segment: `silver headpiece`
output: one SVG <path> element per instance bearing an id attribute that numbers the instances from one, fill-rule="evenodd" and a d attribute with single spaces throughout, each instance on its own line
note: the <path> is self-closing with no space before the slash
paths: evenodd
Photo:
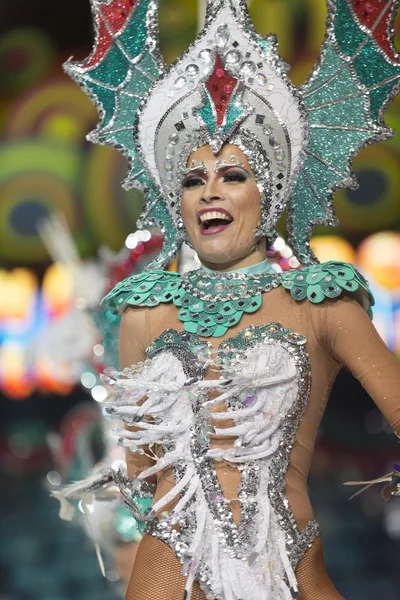
<path id="1" fill-rule="evenodd" d="M 392 46 L 393 24 L 398 0 L 371 0 L 368 15 L 356 0 L 328 0 L 328 26 L 322 53 L 310 80 L 298 91 L 286 77 L 286 66 L 280 59 L 274 34 L 263 38 L 256 33 L 251 23 L 244 0 L 209 0 L 205 26 L 195 41 L 169 69 L 165 68 L 158 49 L 158 0 L 91 0 L 97 33 L 95 50 L 83 64 L 67 63 L 66 69 L 99 106 L 102 119 L 96 131 L 89 136 L 92 141 L 111 145 L 123 151 L 130 161 L 131 170 L 124 183 L 126 187 L 136 187 L 145 190 L 145 207 L 138 226 L 160 225 L 165 235 L 163 250 L 151 268 L 165 266 L 177 252 L 185 236 L 180 214 L 181 183 L 189 154 L 208 143 L 216 156 L 225 142 L 236 145 L 245 153 L 256 175 L 262 198 L 262 220 L 258 234 L 273 237 L 277 220 L 286 206 L 288 211 L 289 239 L 303 265 L 315 261 L 308 244 L 315 224 L 335 225 L 336 221 L 332 205 L 333 192 L 339 187 L 355 185 L 350 159 L 366 144 L 389 137 L 391 133 L 382 122 L 382 111 L 398 89 L 400 71 L 398 58 Z"/>

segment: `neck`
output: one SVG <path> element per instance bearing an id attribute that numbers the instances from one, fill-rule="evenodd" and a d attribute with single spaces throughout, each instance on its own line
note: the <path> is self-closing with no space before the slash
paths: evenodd
<path id="1" fill-rule="evenodd" d="M 249 256 L 228 262 L 220 263 L 215 263 L 208 261 L 201 260 L 201 265 L 210 270 L 217 272 L 226 272 L 236 270 L 253 266 L 262 262 L 267 259 L 265 248 L 258 248 L 253 252 Z"/>

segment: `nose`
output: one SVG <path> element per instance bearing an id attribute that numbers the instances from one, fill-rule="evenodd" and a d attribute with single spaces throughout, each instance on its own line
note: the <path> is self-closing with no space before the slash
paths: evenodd
<path id="1" fill-rule="evenodd" d="M 222 200 L 222 196 L 219 188 L 218 183 L 215 178 L 210 178 L 207 182 L 206 186 L 204 187 L 202 196 L 201 201 L 207 204 L 211 203 L 214 201 L 218 201 Z"/>

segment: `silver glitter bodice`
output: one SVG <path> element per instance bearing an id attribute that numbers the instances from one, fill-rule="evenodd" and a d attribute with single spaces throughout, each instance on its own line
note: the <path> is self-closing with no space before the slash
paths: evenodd
<path id="1" fill-rule="evenodd" d="M 298 561 L 318 534 L 317 524 L 313 521 L 300 533 L 285 494 L 285 475 L 296 434 L 310 392 L 310 370 L 304 337 L 275 323 L 264 326 L 246 328 L 234 337 L 223 341 L 217 350 L 194 334 L 167 330 L 147 348 L 147 360 L 136 368 L 126 369 L 113 380 L 117 389 L 108 412 L 138 429 L 135 433 L 119 429 L 121 444 L 137 453 L 160 443 L 165 451 L 153 467 L 138 475 L 140 481 L 170 466 L 175 476 L 175 487 L 155 503 L 147 516 L 147 532 L 170 544 L 183 564 L 183 572 L 190 578 L 199 580 L 207 596 L 215 600 L 273 600 L 286 600 L 297 587 L 294 569 Z M 238 497 L 241 510 L 240 526 L 235 525 L 229 505 L 231 499 L 225 498 L 215 470 L 216 461 L 223 461 L 242 472 Z M 229 437 L 236 440 L 230 449 L 215 441 Z M 212 407 L 225 402 L 227 412 L 211 412 Z M 173 499 L 176 504 L 168 513 L 165 508 Z M 233 426 L 223 427 L 228 418 Z M 139 401 L 145 394 L 147 399 L 139 405 Z"/>

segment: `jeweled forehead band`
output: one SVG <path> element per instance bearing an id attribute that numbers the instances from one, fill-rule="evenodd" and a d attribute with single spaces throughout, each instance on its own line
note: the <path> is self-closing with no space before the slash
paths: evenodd
<path id="1" fill-rule="evenodd" d="M 214 172 L 217 173 L 223 168 L 230 167 L 235 167 L 244 169 L 245 167 L 244 163 L 235 155 L 231 155 L 228 160 L 217 160 L 213 169 Z M 190 167 L 186 169 L 185 174 L 186 175 L 192 172 L 200 170 L 204 172 L 202 173 L 208 174 L 209 170 L 204 161 L 197 161 L 194 159 L 190 162 Z"/>
<path id="2" fill-rule="evenodd" d="M 232 167 L 245 168 L 244 163 L 240 161 L 240 159 L 235 155 L 231 155 L 228 160 L 217 160 L 214 168 L 214 172 L 217 173 L 223 168 L 227 166 Z"/>
<path id="3" fill-rule="evenodd" d="M 188 167 L 185 171 L 185 175 L 186 175 L 194 171 L 202 170 L 205 174 L 206 174 L 210 173 L 204 161 L 198 161 L 194 159 L 190 162 L 190 167 Z"/>

